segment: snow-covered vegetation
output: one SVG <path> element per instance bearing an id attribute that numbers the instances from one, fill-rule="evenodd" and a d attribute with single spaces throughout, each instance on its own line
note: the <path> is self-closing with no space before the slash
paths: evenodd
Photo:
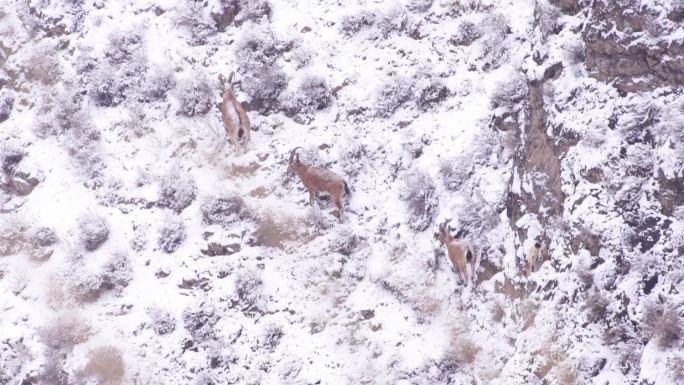
<path id="1" fill-rule="evenodd" d="M 311 0 L 102 1 L 5 0 L 0 6 L 0 385 L 90 384 L 595 384 L 676 385 L 684 382 L 684 103 L 684 4 L 675 0 L 411 0 L 345 1 Z M 342 224 L 328 194 L 319 195 L 311 208 L 308 193 L 297 176 L 287 173 L 290 152 L 297 146 L 302 162 L 332 171 L 349 184 Z M 232 88 L 248 115 L 252 132 L 244 154 L 228 143 L 218 106 L 222 96 L 220 77 L 232 74 Z M 473 247 L 467 285 L 461 282 L 438 239 L 439 225 L 450 219 L 452 234 Z"/>

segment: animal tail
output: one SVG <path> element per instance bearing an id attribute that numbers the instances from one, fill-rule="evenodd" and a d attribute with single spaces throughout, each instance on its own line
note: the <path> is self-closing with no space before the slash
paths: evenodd
<path id="1" fill-rule="evenodd" d="M 350 196 L 351 194 L 351 193 L 346 182 L 344 182 L 344 187 L 346 195 Z"/>
<path id="2" fill-rule="evenodd" d="M 471 250 L 469 248 L 466 255 L 466 258 L 469 263 L 470 262 L 473 260 L 473 254 Z"/>

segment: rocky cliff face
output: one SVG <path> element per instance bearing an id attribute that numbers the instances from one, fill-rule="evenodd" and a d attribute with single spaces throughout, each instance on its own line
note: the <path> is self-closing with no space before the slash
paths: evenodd
<path id="1" fill-rule="evenodd" d="M 679 384 L 684 376 L 684 270 L 684 195 L 683 6 L 677 1 L 571 1 L 421 0 L 365 2 L 212 0 L 203 2 L 96 2 L 10 1 L 0 11 L 0 384 L 385 384 Z M 298 145 L 302 161 L 335 171 L 350 185 L 345 224 L 340 224 L 325 193 L 311 208 L 300 181 L 286 174 L 289 153 Z M 220 99 L 218 76 L 233 73 L 237 98 L 245 103 L 253 128 L 249 150 L 238 156 L 226 142 L 216 104 Z M 461 283 L 435 236 L 438 224 L 446 220 L 472 244 L 476 256 L 472 282 Z M 535 241 L 541 243 L 541 267 L 531 272 L 526 260 Z"/>

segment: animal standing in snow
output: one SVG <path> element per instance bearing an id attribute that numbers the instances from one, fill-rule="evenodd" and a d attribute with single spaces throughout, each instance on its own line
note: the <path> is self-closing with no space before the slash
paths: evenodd
<path id="1" fill-rule="evenodd" d="M 527 262 L 528 274 L 533 272 L 538 271 L 545 258 L 546 249 L 540 242 L 536 241 L 529 249 L 527 255 Z"/>
<path id="2" fill-rule="evenodd" d="M 458 273 L 462 283 L 467 286 L 470 278 L 467 269 L 467 264 L 471 263 L 471 272 L 474 272 L 475 266 L 475 254 L 471 245 L 464 238 L 462 240 L 463 230 L 459 231 L 455 237 L 450 233 L 454 230 L 450 226 L 446 226 L 450 220 L 446 220 L 443 224 L 439 225 L 438 240 L 446 246 L 448 256 L 452 263 L 455 269 Z"/>
<path id="3" fill-rule="evenodd" d="M 251 128 L 249 119 L 242 105 L 237 100 L 232 88 L 232 80 L 234 73 L 231 73 L 227 81 L 223 75 L 219 75 L 219 80 L 223 93 L 223 98 L 222 102 L 219 106 L 225 130 L 230 142 L 236 147 L 236 151 L 239 156 L 240 149 L 245 150 L 249 142 Z"/>
<path id="4" fill-rule="evenodd" d="M 342 194 L 350 195 L 350 191 L 345 181 L 338 175 L 328 170 L 318 167 L 306 165 L 300 161 L 299 156 L 296 152 L 300 147 L 296 147 L 291 152 L 289 159 L 289 164 L 287 172 L 290 174 L 297 174 L 302 182 L 309 192 L 311 206 L 314 207 L 314 199 L 321 192 L 326 192 L 330 195 L 331 199 L 337 207 L 339 211 L 339 218 L 340 224 L 343 220 L 343 207 L 341 203 L 341 198 Z"/>

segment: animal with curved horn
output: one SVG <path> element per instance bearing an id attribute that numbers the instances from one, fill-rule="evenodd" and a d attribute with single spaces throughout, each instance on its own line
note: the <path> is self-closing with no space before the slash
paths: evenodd
<path id="1" fill-rule="evenodd" d="M 447 224 L 451 221 L 450 219 L 439 225 L 438 240 L 446 246 L 448 256 L 459 276 L 463 284 L 467 286 L 469 281 L 469 275 L 467 269 L 467 264 L 471 263 L 471 271 L 474 272 L 475 264 L 475 254 L 471 245 L 462 237 L 465 235 L 463 229 L 461 230 L 454 236 L 450 233 L 454 230 Z"/>
<path id="2" fill-rule="evenodd" d="M 350 195 L 350 191 L 345 181 L 338 175 L 328 170 L 319 167 L 307 165 L 300 161 L 298 152 L 296 151 L 302 147 L 296 147 L 291 152 L 289 158 L 289 165 L 287 171 L 290 174 L 297 174 L 302 182 L 309 192 L 309 202 L 313 208 L 314 197 L 317 197 L 320 192 L 326 192 L 330 195 L 331 199 L 337 207 L 339 211 L 339 221 L 343 222 L 343 207 L 341 201 L 342 194 Z"/>
<path id="3" fill-rule="evenodd" d="M 227 80 L 223 75 L 219 75 L 219 80 L 223 93 L 223 100 L 219 106 L 225 130 L 230 142 L 236 147 L 236 151 L 239 156 L 240 149 L 245 150 L 250 140 L 250 131 L 251 127 L 249 119 L 242 105 L 237 100 L 232 88 L 234 73 L 231 73 Z"/>

